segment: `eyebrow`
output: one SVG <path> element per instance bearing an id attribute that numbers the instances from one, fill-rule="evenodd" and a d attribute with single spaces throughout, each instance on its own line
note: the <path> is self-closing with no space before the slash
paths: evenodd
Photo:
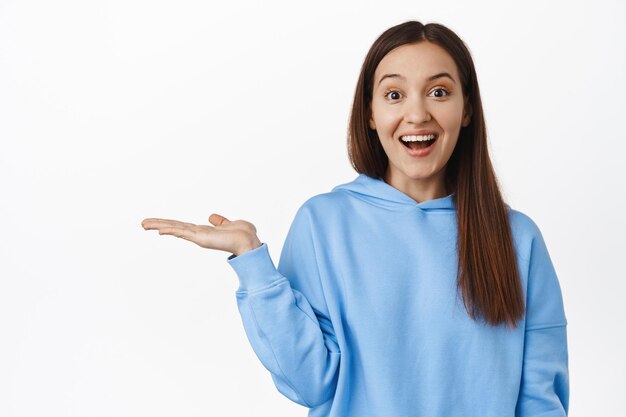
<path id="1" fill-rule="evenodd" d="M 431 81 L 439 78 L 446 77 L 453 81 L 452 82 L 456 84 L 456 82 L 452 76 L 447 72 L 441 72 L 427 78 L 427 81 Z M 394 74 L 385 74 L 380 80 L 378 84 L 379 86 L 385 78 L 399 78 L 405 81 L 406 81 L 406 77 L 402 76 L 403 75 L 392 73 Z"/>

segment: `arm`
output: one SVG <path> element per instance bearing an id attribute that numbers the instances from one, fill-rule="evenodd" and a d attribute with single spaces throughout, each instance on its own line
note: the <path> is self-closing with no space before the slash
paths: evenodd
<path id="1" fill-rule="evenodd" d="M 525 341 L 521 386 L 516 409 L 516 417 L 556 417 L 567 416 L 569 401 L 569 382 L 566 320 L 560 286 L 546 246 L 540 231 L 537 229 L 532 243 L 527 290 Z"/>
<path id="2" fill-rule="evenodd" d="M 270 373 L 278 390 L 288 398 L 297 403 L 310 408 L 323 403 L 333 397 L 336 385 L 340 354 L 324 298 L 316 262 L 308 211 L 303 206 L 298 211 L 289 231 L 282 251 L 278 270 L 274 266 L 265 243 L 257 248 L 237 256 L 231 255 L 227 261 L 235 269 L 240 281 L 240 286 L 236 293 L 237 302 L 247 336 L 258 358 Z"/>

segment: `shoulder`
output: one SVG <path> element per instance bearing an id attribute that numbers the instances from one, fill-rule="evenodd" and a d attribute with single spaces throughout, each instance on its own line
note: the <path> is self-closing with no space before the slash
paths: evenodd
<path id="1" fill-rule="evenodd" d="M 507 212 L 509 216 L 509 220 L 512 231 L 514 235 L 525 236 L 529 236 L 531 237 L 540 234 L 540 230 L 536 222 L 527 214 L 519 210 L 514 209 L 507 205 Z"/>
<path id="2" fill-rule="evenodd" d="M 529 215 L 522 211 L 514 209 L 507 205 L 507 212 L 509 216 L 509 220 L 512 236 L 519 255 L 523 258 L 527 260 L 530 258 L 533 246 L 540 242 L 543 246 L 543 237 L 539 226 L 535 220 Z"/>
<path id="3" fill-rule="evenodd" d="M 351 215 L 354 211 L 348 207 L 350 204 L 350 196 L 346 193 L 342 193 L 330 191 L 314 195 L 306 199 L 297 209 L 293 217 L 292 228 L 302 233 L 311 234 L 318 237 L 324 234 L 339 230 L 343 230 L 349 222 Z"/>
<path id="4" fill-rule="evenodd" d="M 347 193 L 335 191 L 331 191 L 314 195 L 303 202 L 297 212 L 304 212 L 314 217 L 321 215 L 327 216 L 342 212 L 341 208 L 345 206 L 350 201 L 350 197 Z"/>
<path id="5" fill-rule="evenodd" d="M 324 192 L 310 197 L 300 204 L 292 218 L 292 221 L 288 231 L 284 247 L 289 248 L 293 245 L 293 242 L 298 242 L 295 246 L 310 247 L 315 246 L 315 242 L 342 225 L 341 213 L 337 208 L 338 201 L 336 193 L 330 192 Z"/>

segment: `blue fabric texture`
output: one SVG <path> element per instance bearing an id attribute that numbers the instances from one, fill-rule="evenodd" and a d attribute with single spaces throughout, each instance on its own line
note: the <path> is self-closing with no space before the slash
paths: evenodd
<path id="1" fill-rule="evenodd" d="M 526 303 L 526 314 L 515 330 L 470 319 L 457 288 L 457 220 L 453 194 L 419 203 L 382 180 L 361 173 L 354 180 L 307 199 L 297 211 L 286 238 L 277 268 L 269 255 L 267 244 L 227 259 L 239 278 L 236 300 L 248 340 L 281 394 L 308 409 L 309 417 L 558 417 L 568 415 L 569 383 L 566 319 L 560 285 L 540 229 L 530 217 L 507 206 Z"/>

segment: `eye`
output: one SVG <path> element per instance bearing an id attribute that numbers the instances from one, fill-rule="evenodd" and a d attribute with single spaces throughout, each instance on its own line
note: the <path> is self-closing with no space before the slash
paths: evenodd
<path id="1" fill-rule="evenodd" d="M 392 98 L 392 100 L 396 100 L 400 98 L 399 97 L 400 93 L 396 90 L 390 90 L 386 92 L 385 91 L 384 97 L 387 98 L 388 98 L 389 95 L 393 93 L 397 96 L 396 98 Z"/>
<path id="2" fill-rule="evenodd" d="M 446 89 L 442 88 L 437 88 L 433 90 L 433 92 L 442 91 L 440 92 L 445 92 L 445 95 L 436 95 L 437 98 L 446 97 L 444 96 L 449 96 L 450 94 Z"/>

